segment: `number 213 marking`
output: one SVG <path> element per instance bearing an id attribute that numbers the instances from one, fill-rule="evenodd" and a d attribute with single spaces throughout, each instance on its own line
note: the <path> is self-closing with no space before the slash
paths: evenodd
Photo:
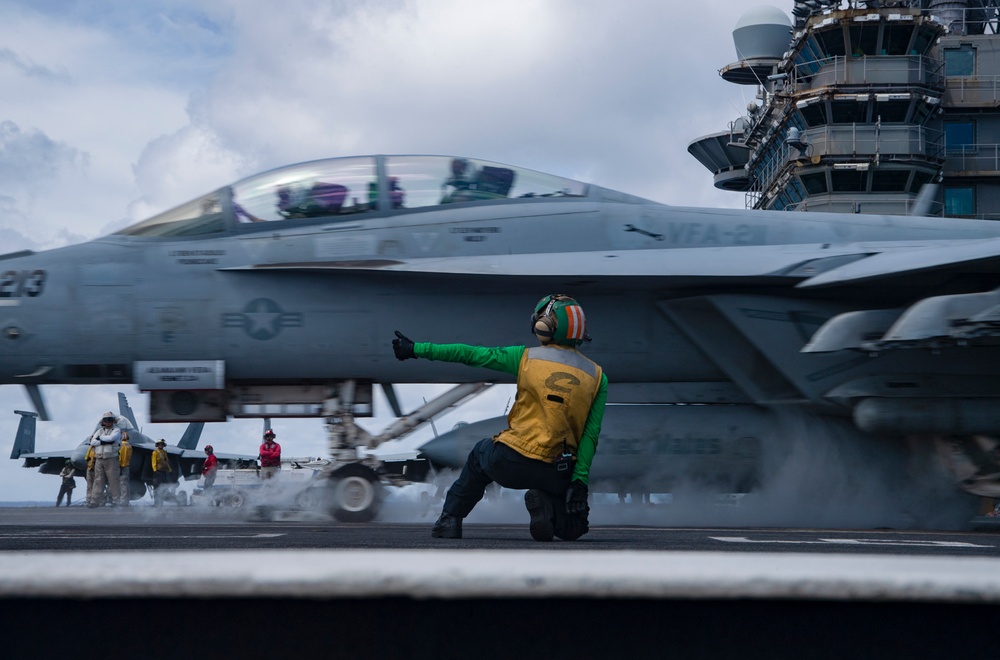
<path id="1" fill-rule="evenodd" d="M 36 297 L 42 294 L 47 274 L 45 270 L 35 270 L 33 271 L 7 271 L 0 274 L 0 298 L 21 297 Z"/>

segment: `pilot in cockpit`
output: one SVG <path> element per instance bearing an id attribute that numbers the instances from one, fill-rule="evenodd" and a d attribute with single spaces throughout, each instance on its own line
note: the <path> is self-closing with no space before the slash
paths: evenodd
<path id="1" fill-rule="evenodd" d="M 399 177 L 393 176 L 389 176 L 388 181 L 389 193 L 392 209 L 399 209 L 404 208 L 406 190 L 400 186 Z M 373 181 L 368 184 L 368 204 L 367 208 L 370 210 L 378 210 L 378 183 Z"/>
<path id="2" fill-rule="evenodd" d="M 307 189 L 301 188 L 295 189 L 289 186 L 283 186 L 277 189 L 278 200 L 277 205 L 279 215 L 286 218 L 305 218 L 339 214 L 342 209 L 349 192 L 348 188 L 340 184 L 318 181 Z"/>
<path id="3" fill-rule="evenodd" d="M 470 189 L 476 178 L 476 168 L 467 158 L 452 158 L 450 168 L 451 172 L 449 177 L 442 183 L 442 198 L 440 203 L 444 204 L 463 200 L 463 192 Z"/>

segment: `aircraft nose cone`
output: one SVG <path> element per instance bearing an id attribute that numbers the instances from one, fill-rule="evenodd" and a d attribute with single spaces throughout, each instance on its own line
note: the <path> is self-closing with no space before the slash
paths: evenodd
<path id="1" fill-rule="evenodd" d="M 464 465 L 465 459 L 460 449 L 458 437 L 451 433 L 447 433 L 429 441 L 418 449 L 422 455 L 434 464 L 458 469 Z"/>

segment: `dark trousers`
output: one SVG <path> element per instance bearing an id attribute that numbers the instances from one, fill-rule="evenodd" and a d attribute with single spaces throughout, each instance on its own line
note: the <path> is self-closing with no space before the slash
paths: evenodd
<path id="1" fill-rule="evenodd" d="M 157 471 L 153 473 L 153 494 L 154 506 L 162 505 L 164 490 L 163 485 L 167 482 L 167 471 Z"/>
<path id="2" fill-rule="evenodd" d="M 66 506 L 70 506 L 71 502 L 72 495 L 75 485 L 70 485 L 66 483 L 63 483 L 58 494 L 56 506 L 58 507 L 62 501 L 64 494 L 66 497 Z"/>
<path id="3" fill-rule="evenodd" d="M 567 540 L 574 540 L 588 531 L 588 514 L 568 515 L 565 509 L 565 494 L 569 486 L 572 470 L 558 472 L 550 463 L 526 457 L 504 444 L 486 437 L 474 446 L 459 477 L 448 491 L 443 509 L 444 513 L 460 518 L 465 518 L 483 497 L 486 487 L 495 482 L 503 487 L 511 489 L 538 489 L 550 500 L 554 514 L 554 532 L 557 537 Z"/>

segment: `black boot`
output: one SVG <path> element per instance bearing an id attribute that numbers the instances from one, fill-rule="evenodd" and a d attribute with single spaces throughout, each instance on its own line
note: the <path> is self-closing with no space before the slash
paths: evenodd
<path id="1" fill-rule="evenodd" d="M 462 519 L 443 512 L 432 527 L 431 538 L 462 539 Z"/>
<path id="2" fill-rule="evenodd" d="M 524 502 L 530 517 L 529 530 L 533 539 L 537 541 L 548 542 L 553 540 L 554 532 L 554 524 L 553 520 L 554 514 L 553 507 L 549 497 L 545 492 L 537 489 L 530 489 L 525 493 Z"/>

